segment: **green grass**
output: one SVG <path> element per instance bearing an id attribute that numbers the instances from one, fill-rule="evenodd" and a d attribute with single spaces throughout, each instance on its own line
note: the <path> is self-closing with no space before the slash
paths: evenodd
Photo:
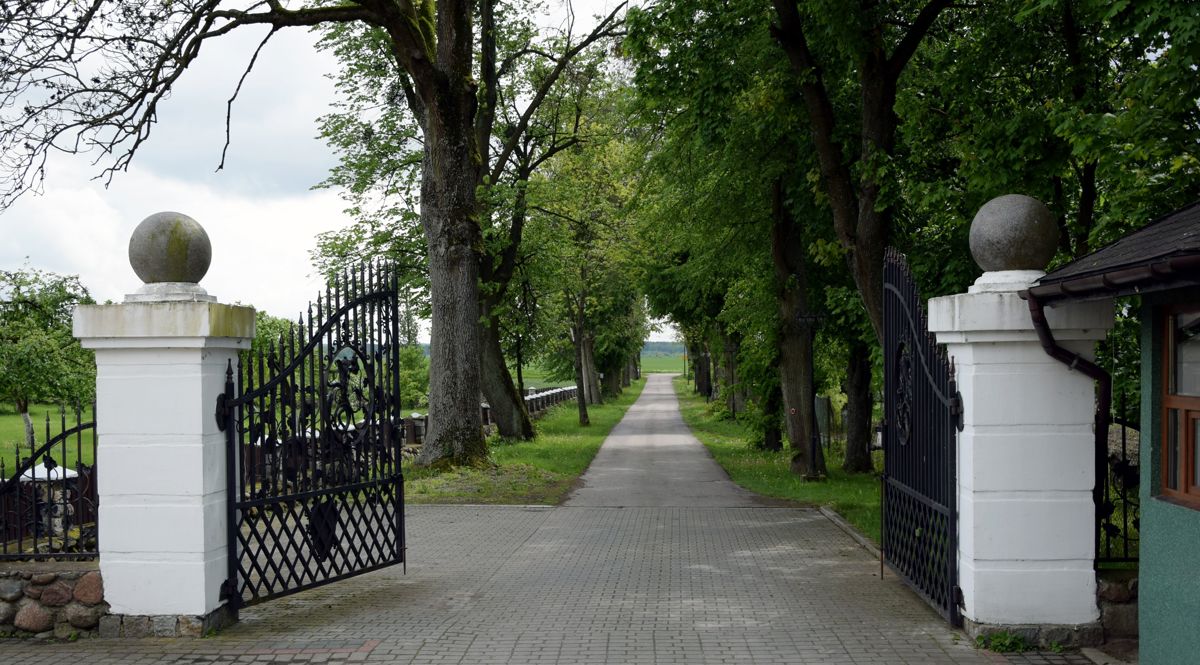
<path id="1" fill-rule="evenodd" d="M 573 379 L 561 380 L 553 380 L 548 377 L 545 369 L 535 365 L 531 365 L 522 369 L 524 384 L 526 388 L 531 388 L 535 387 L 539 389 L 571 386 L 575 385 Z M 515 384 L 516 378 L 516 373 L 515 368 L 509 368 Z"/>
<path id="2" fill-rule="evenodd" d="M 641 358 L 641 368 L 644 373 L 683 373 L 685 368 L 685 359 L 683 355 L 644 354 Z"/>
<path id="3" fill-rule="evenodd" d="M 607 435 L 637 398 L 645 384 L 644 379 L 635 382 L 618 398 L 589 408 L 590 427 L 579 427 L 576 402 L 567 402 L 551 409 L 535 423 L 538 435 L 532 442 L 514 442 L 494 438 L 490 441 L 491 463 L 482 468 L 460 467 L 443 471 L 417 468 L 410 465 L 405 466 L 405 500 L 411 503 L 534 504 L 554 505 L 561 502 L 594 457 Z"/>
<path id="4" fill-rule="evenodd" d="M 837 441 L 826 452 L 829 477 L 824 481 L 807 482 L 790 472 L 790 451 L 774 452 L 756 449 L 749 444 L 750 434 L 747 427 L 735 421 L 716 419 L 701 396 L 692 394 L 688 382 L 678 377 L 674 382 L 685 422 L 737 485 L 762 495 L 789 500 L 808 505 L 830 507 L 877 544 L 880 540 L 880 482 L 875 474 L 847 474 L 840 469 L 844 452 Z M 881 465 L 881 454 L 876 451 L 874 460 L 877 468 Z"/>
<path id="5" fill-rule="evenodd" d="M 12 473 L 15 466 L 16 453 L 15 446 L 20 446 L 22 460 L 31 452 L 25 442 L 25 431 L 22 417 L 11 405 L 0 407 L 0 458 L 8 474 Z M 31 404 L 30 411 L 34 424 L 35 436 L 38 446 L 46 441 L 46 413 L 51 415 L 50 432 L 51 437 L 62 431 L 58 407 L 53 405 L 39 404 Z M 60 459 L 62 448 L 55 446 L 54 455 L 56 461 L 69 467 L 74 467 L 76 460 L 75 438 L 71 437 L 67 450 L 67 460 Z M 92 437 L 94 431 L 87 431 L 81 436 L 83 462 L 89 465 L 93 463 Z M 90 406 L 81 416 L 83 423 L 93 420 Z M 74 414 L 67 413 L 67 428 L 72 427 L 76 424 Z"/>

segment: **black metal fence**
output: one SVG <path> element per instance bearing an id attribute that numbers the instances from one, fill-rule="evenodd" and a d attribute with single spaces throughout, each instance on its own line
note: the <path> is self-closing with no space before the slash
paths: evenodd
<path id="1" fill-rule="evenodd" d="M 961 625 L 957 571 L 958 536 L 955 449 L 961 406 L 953 370 L 944 350 L 927 330 L 924 301 L 920 296 L 903 255 L 888 248 L 884 268 L 884 452 L 882 537 L 884 558 L 890 567 L 953 625 Z"/>
<path id="2" fill-rule="evenodd" d="M 1140 465 L 1141 358 L 1139 304 L 1134 299 L 1119 299 L 1116 303 L 1116 320 L 1105 341 L 1097 346 L 1097 362 L 1109 372 L 1111 379 L 1111 406 L 1107 440 L 1097 440 L 1095 447 L 1096 488 L 1095 493 L 1095 534 L 1096 562 L 1098 567 L 1123 567 L 1136 566 L 1139 554 L 1140 530 L 1140 507 L 1139 503 Z"/>
<path id="3" fill-rule="evenodd" d="M 1120 417 L 1112 417 L 1109 426 L 1108 447 L 1097 452 L 1102 458 L 1102 467 L 1107 471 L 1098 480 L 1100 501 L 1096 507 L 1097 551 L 1097 565 L 1137 562 L 1139 557 L 1140 514 L 1139 493 L 1140 478 L 1139 451 L 1140 432 L 1137 424 Z"/>
<path id="4" fill-rule="evenodd" d="M 83 412 L 76 410 L 70 419 L 64 409 L 55 420 L 47 412 L 42 442 L 15 446 L 15 461 L 11 469 L 0 457 L 0 560 L 74 560 L 95 559 L 98 555 L 98 511 L 95 421 L 83 422 Z"/>

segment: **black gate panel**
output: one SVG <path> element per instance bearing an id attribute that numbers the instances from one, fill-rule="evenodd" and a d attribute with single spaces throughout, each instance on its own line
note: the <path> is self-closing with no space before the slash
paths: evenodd
<path id="1" fill-rule="evenodd" d="M 952 366 L 944 350 L 928 331 L 923 303 L 903 255 L 889 248 L 885 254 L 884 281 L 884 355 L 885 409 L 882 537 L 884 556 L 889 567 L 955 626 L 962 625 L 958 597 L 956 481 L 955 444 L 962 409 Z"/>
<path id="2" fill-rule="evenodd" d="M 223 596 L 235 607 L 259 602 L 405 561 L 403 497 L 400 450 L 404 431 L 400 403 L 398 290 L 395 272 L 387 266 L 372 266 L 334 281 L 309 312 L 270 348 L 243 354 L 237 368 L 229 367 L 225 392 L 218 403 L 218 420 L 226 434 L 229 487 L 229 573 Z"/>

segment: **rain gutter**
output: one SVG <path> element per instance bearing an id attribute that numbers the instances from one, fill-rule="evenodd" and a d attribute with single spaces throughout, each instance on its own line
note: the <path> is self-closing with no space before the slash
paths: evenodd
<path id="1" fill-rule="evenodd" d="M 1104 484 L 1102 480 L 1107 472 L 1108 431 L 1112 381 L 1110 374 L 1094 362 L 1059 345 L 1055 339 L 1047 321 L 1042 304 L 1035 292 L 1035 287 L 1019 293 L 1027 302 L 1032 322 L 1040 343 L 1046 354 L 1064 364 L 1071 370 L 1077 370 L 1098 383 L 1098 396 L 1094 419 L 1094 474 L 1093 498 L 1095 509 L 1099 511 L 1104 499 L 1102 495 Z M 1100 537 L 1098 527 L 1094 532 L 1095 552 L 1099 553 Z"/>

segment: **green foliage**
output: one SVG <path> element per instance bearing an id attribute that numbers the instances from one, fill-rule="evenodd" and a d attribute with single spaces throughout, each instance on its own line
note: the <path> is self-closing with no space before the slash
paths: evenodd
<path id="1" fill-rule="evenodd" d="M 251 343 L 250 352 L 253 357 L 260 353 L 268 354 L 273 350 L 279 349 L 281 344 L 285 344 L 293 332 L 294 323 L 286 319 L 268 314 L 262 310 L 255 310 L 255 335 Z"/>
<path id="2" fill-rule="evenodd" d="M 643 248 L 631 224 L 627 207 L 640 157 L 637 145 L 622 135 L 620 96 L 615 94 L 607 107 L 596 108 L 588 130 L 594 139 L 555 156 L 544 173 L 530 180 L 530 225 L 526 233 L 527 251 L 538 257 L 537 267 L 529 272 L 532 288 L 537 292 L 546 320 L 555 330 L 573 332 L 545 337 L 538 360 L 553 380 L 574 377 L 574 341 L 579 335 L 592 340 L 596 370 L 606 374 L 618 374 L 626 361 L 639 353 L 650 328 L 648 318 L 632 267 Z"/>
<path id="3" fill-rule="evenodd" d="M 1002 0 L 956 13 L 948 29 L 919 52 L 896 104 L 901 123 L 898 164 L 905 176 L 899 243 L 906 248 L 928 296 L 960 290 L 976 271 L 963 252 L 967 223 L 981 204 L 995 196 L 1018 191 L 1041 199 L 1057 217 L 1063 234 L 1057 265 L 1086 253 L 1161 215 L 1200 197 L 1200 118 L 1195 111 L 1200 87 L 1194 72 L 1200 41 L 1193 3 L 1175 0 L 1112 3 L 1100 0 Z"/>
<path id="4" fill-rule="evenodd" d="M 404 346 L 399 350 L 400 362 L 400 392 L 401 408 L 406 411 L 426 408 L 428 404 L 429 376 L 429 360 L 421 346 Z"/>
<path id="5" fill-rule="evenodd" d="M 1032 650 L 1033 648 L 1022 635 L 1006 631 L 999 631 L 994 633 L 979 635 L 976 639 L 976 648 L 985 649 L 999 653 L 1018 653 Z"/>
<path id="6" fill-rule="evenodd" d="M 15 271 L 0 271 L 0 399 L 15 405 L 19 412 L 25 412 L 31 402 L 47 402 L 82 407 L 94 400 L 95 366 L 92 352 L 81 347 L 71 333 L 71 317 L 75 305 L 93 302 L 76 276 L 65 276 L 26 267 Z"/>

